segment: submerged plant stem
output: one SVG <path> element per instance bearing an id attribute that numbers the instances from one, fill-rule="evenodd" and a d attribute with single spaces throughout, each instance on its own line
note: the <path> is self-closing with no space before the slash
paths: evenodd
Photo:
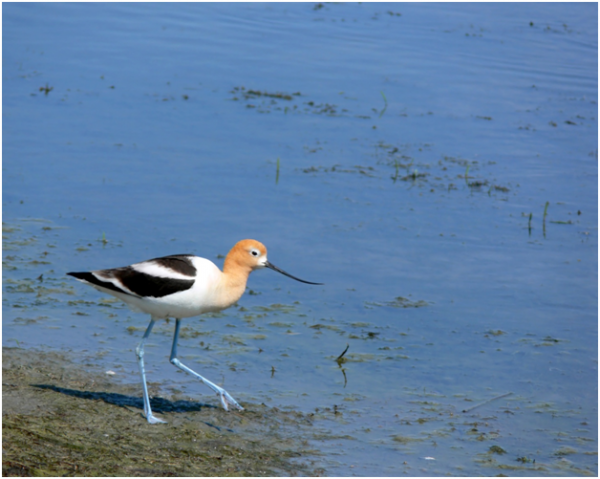
<path id="1" fill-rule="evenodd" d="M 349 345 L 348 343 L 344 351 L 338 356 L 336 360 L 337 362 L 341 362 L 343 357 L 348 350 L 349 349 Z"/>
<path id="2" fill-rule="evenodd" d="M 469 412 L 479 407 L 487 404 L 495 400 L 503 398 L 508 396 L 512 394 L 512 392 L 508 392 L 508 393 L 503 394 L 490 399 L 478 404 L 471 407 L 463 410 L 462 412 L 465 413 Z"/>

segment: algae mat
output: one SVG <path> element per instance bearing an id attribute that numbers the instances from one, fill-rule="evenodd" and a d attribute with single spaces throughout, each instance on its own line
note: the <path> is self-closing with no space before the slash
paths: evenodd
<path id="1" fill-rule="evenodd" d="M 241 413 L 234 413 L 193 401 L 176 401 L 153 397 L 152 405 L 169 423 L 165 425 L 149 425 L 142 416 L 142 405 L 138 385 L 118 385 L 107 375 L 82 370 L 63 354 L 8 348 L 3 348 L 3 434 L 3 476 L 244 476 L 319 475 L 324 473 L 309 457 L 316 453 L 307 449 L 312 427 L 310 418 L 302 414 L 251 404 Z"/>

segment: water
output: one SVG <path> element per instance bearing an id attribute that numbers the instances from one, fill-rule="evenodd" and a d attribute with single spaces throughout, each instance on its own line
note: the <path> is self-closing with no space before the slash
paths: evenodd
<path id="1" fill-rule="evenodd" d="M 266 243 L 272 263 L 304 279 L 327 283 L 321 287 L 302 285 L 267 270 L 251 275 L 248 294 L 233 308 L 211 318 L 187 319 L 180 343 L 180 357 L 208 378 L 222 384 L 239 402 L 258 402 L 315 413 L 315 426 L 327 433 L 312 441 L 327 475 L 597 475 L 597 182 L 597 4 L 352 4 L 3 4 L 3 345 L 65 350 L 117 373 L 116 380 L 138 381 L 134 350 L 148 319 L 65 277 L 65 272 L 120 266 L 165 254 L 194 253 L 222 264 L 222 257 L 237 240 L 248 237 Z M 217 403 L 208 390 L 167 363 L 173 322 L 158 324 L 146 350 L 149 380 L 159 382 L 165 392 Z M 350 345 L 343 364 L 334 361 Z"/>

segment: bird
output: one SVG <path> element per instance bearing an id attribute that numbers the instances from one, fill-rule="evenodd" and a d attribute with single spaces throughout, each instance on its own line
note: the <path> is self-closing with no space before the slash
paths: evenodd
<path id="1" fill-rule="evenodd" d="M 244 409 L 228 392 L 191 369 L 177 358 L 177 345 L 182 319 L 227 309 L 238 301 L 244 293 L 249 275 L 254 270 L 268 268 L 300 282 L 313 285 L 323 285 L 300 279 L 278 268 L 267 260 L 267 248 L 260 242 L 249 238 L 236 243 L 225 258 L 222 271 L 210 260 L 190 254 L 178 254 L 151 259 L 123 267 L 85 272 L 71 272 L 67 274 L 100 291 L 116 297 L 135 311 L 150 314 L 150 322 L 135 351 L 140 372 L 143 390 L 144 415 L 150 424 L 167 422 L 155 416 L 151 410 L 144 364 L 144 346 L 157 320 L 175 318 L 175 328 L 170 358 L 173 365 L 197 378 L 219 396 L 221 404 L 226 411 L 231 407 L 240 410 Z"/>

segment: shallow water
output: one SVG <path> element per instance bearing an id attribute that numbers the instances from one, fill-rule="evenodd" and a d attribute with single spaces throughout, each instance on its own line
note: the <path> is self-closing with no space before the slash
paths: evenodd
<path id="1" fill-rule="evenodd" d="M 3 14 L 3 345 L 67 350 L 117 373 L 115 380 L 138 380 L 134 352 L 148 319 L 66 277 L 64 272 L 119 266 L 160 255 L 191 252 L 218 263 L 237 240 L 252 236 L 268 245 L 270 261 L 294 275 L 326 286 L 305 286 L 269 271 L 254 273 L 239 305 L 213 317 L 185 321 L 179 356 L 206 377 L 222 384 L 236 399 L 313 412 L 327 433 L 316 446 L 327 475 L 597 475 L 597 4 L 5 4 Z M 217 402 L 206 389 L 168 364 L 173 322 L 157 325 L 147 348 L 148 375 L 167 393 Z M 349 344 L 344 363 L 335 362 Z"/>

